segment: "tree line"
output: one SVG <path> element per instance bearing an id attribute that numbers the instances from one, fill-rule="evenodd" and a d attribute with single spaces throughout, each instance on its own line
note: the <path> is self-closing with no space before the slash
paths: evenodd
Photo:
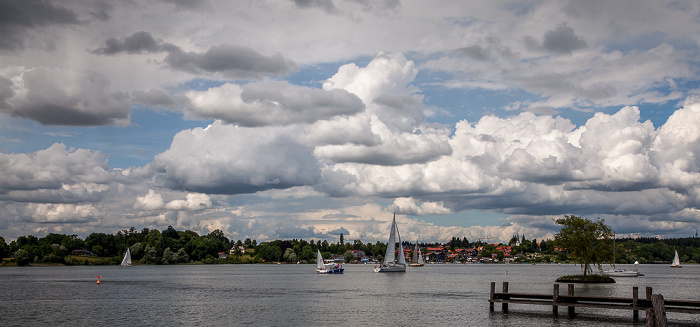
<path id="1" fill-rule="evenodd" d="M 200 235 L 193 231 L 179 231 L 170 226 L 164 231 L 145 228 L 139 231 L 132 227 L 113 234 L 101 233 L 91 233 L 84 240 L 77 236 L 52 233 L 40 238 L 32 235 L 21 236 L 8 244 L 0 235 L 0 256 L 21 265 L 35 264 L 98 265 L 119 264 L 128 246 L 134 262 L 144 264 L 213 263 L 315 262 L 317 250 L 326 258 L 342 256 L 347 263 L 356 260 L 354 251 L 362 251 L 367 257 L 381 261 L 388 245 L 381 242 L 367 243 L 357 240 L 346 243 L 341 233 L 338 243 L 325 240 L 308 240 L 299 239 L 259 242 L 249 239 L 232 241 L 220 230 L 215 230 L 205 235 Z M 630 239 L 616 239 L 615 258 L 616 263 L 656 263 L 670 261 L 677 249 L 682 263 L 700 263 L 700 238 L 672 239 L 642 238 Z M 497 245 L 511 245 L 512 257 L 527 256 L 529 260 L 567 262 L 575 258 L 568 252 L 556 247 L 556 240 L 528 240 L 524 237 L 515 236 L 506 244 L 490 244 L 482 241 L 470 242 L 465 238 L 454 237 L 446 243 L 418 243 L 421 248 L 441 246 L 450 251 L 462 248 L 480 248 L 479 257 L 496 257 L 502 260 L 505 254 L 497 249 Z M 412 250 L 414 243 L 404 242 L 403 247 Z M 218 257 L 222 252 L 227 254 L 227 258 Z M 608 255 L 603 262 L 612 262 Z"/>

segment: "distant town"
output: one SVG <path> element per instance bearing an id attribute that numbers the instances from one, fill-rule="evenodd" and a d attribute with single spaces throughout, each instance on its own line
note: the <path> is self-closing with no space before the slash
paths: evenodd
<path id="1" fill-rule="evenodd" d="M 387 245 L 379 241 L 372 243 L 364 243 L 360 240 L 346 241 L 341 233 L 337 241 L 292 239 L 258 242 L 249 238 L 234 241 L 227 238 L 221 230 L 215 230 L 204 236 L 192 231 L 179 231 L 170 226 L 166 230 L 132 228 L 119 231 L 115 234 L 93 233 L 82 239 L 77 236 L 52 233 L 42 237 L 30 235 L 20 237 L 8 243 L 0 236 L 0 265 L 115 265 L 120 263 L 128 247 L 134 264 L 242 264 L 265 263 L 315 263 L 317 250 L 322 253 L 323 258 L 348 263 L 373 263 L 382 261 Z M 521 263 L 570 263 L 568 252 L 556 246 L 554 241 L 527 239 L 525 235 L 514 235 L 507 243 L 494 243 L 479 239 L 470 241 L 465 238 L 453 237 L 448 243 L 419 243 L 418 247 L 428 264 Z M 700 239 L 696 237 L 674 239 L 632 238 L 617 239 L 615 245 L 616 263 L 621 264 L 637 262 L 641 264 L 668 263 L 677 251 L 683 264 L 696 264 L 700 262 Z M 410 260 L 413 255 L 415 243 L 402 242 L 404 256 Z"/>

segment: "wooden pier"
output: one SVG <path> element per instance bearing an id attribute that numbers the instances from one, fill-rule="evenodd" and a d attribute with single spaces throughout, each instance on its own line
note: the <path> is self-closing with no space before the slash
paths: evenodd
<path id="1" fill-rule="evenodd" d="M 665 299 L 659 294 L 652 294 L 652 287 L 646 287 L 645 297 L 639 298 L 638 287 L 633 287 L 631 298 L 586 296 L 575 296 L 574 291 L 574 284 L 568 284 L 566 295 L 560 293 L 559 284 L 554 284 L 552 294 L 540 294 L 510 293 L 508 289 L 508 282 L 503 282 L 502 292 L 498 293 L 495 291 L 496 283 L 491 281 L 490 296 L 490 311 L 494 311 L 494 303 L 502 303 L 502 312 L 507 313 L 509 303 L 519 304 L 544 305 L 552 307 L 552 312 L 556 317 L 560 306 L 567 307 L 569 318 L 575 317 L 575 307 L 581 307 L 632 310 L 632 317 L 637 322 L 639 318 L 638 310 L 645 310 L 647 326 L 667 327 L 666 312 L 676 312 L 696 314 L 700 314 L 700 301 L 673 300 Z"/>

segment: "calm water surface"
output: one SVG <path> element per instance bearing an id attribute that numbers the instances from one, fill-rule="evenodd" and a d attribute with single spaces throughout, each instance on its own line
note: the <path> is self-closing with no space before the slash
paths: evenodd
<path id="1" fill-rule="evenodd" d="M 500 304 L 496 304 L 496 311 L 490 314 L 488 301 L 490 282 L 496 281 L 498 291 L 502 282 L 508 280 L 510 292 L 551 293 L 554 281 L 559 276 L 579 273 L 579 266 L 569 265 L 429 265 L 409 269 L 406 274 L 379 274 L 372 271 L 373 265 L 346 265 L 345 275 L 319 275 L 314 272 L 315 265 L 220 265 L 57 267 L 0 267 L 0 326 L 232 326 L 368 326 L 372 325 L 397 326 L 645 326 L 645 319 L 633 323 L 631 311 L 577 308 L 577 317 L 569 320 L 565 308 L 561 308 L 559 317 L 551 316 L 551 307 L 510 304 L 509 314 L 500 313 Z M 637 278 L 617 278 L 617 284 L 576 285 L 576 294 L 631 297 L 633 286 L 639 286 L 642 296 L 647 285 L 667 299 L 687 299 L 700 300 L 700 266 L 685 266 L 680 269 L 672 269 L 664 265 L 640 265 L 639 269 L 646 276 Z M 700 326 L 700 315 L 668 313 L 669 326 Z M 98 274 L 102 284 L 96 284 Z"/>

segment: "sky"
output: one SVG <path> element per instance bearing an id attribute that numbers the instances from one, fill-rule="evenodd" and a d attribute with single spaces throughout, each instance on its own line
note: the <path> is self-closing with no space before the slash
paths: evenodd
<path id="1" fill-rule="evenodd" d="M 568 215 L 604 220 L 619 236 L 676 238 L 693 236 L 700 227 L 700 3 L 692 0 L 544 1 L 256 0 L 123 0 L 0 0 L 0 159 L 0 234 L 8 242 L 24 235 L 111 233 L 130 228 L 193 230 L 203 235 L 220 228 L 230 240 L 321 239 L 336 242 L 342 232 L 345 241 L 386 242 L 394 212 L 404 241 L 447 242 L 453 237 L 505 243 L 515 234 L 538 239 L 552 238 L 559 228 L 553 220 Z"/>

